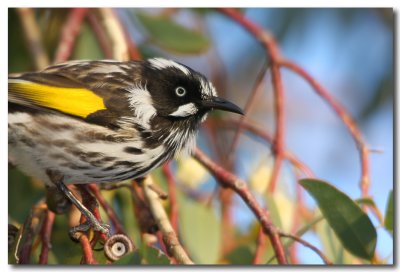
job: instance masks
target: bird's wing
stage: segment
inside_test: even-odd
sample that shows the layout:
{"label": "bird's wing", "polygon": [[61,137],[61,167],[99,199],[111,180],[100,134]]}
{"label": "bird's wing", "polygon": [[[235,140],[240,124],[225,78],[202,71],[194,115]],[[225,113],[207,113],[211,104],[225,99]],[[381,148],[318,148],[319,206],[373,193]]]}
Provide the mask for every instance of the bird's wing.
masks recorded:
{"label": "bird's wing", "polygon": [[49,67],[41,72],[27,73],[14,77],[9,77],[8,82],[8,100],[10,104],[10,111],[14,108],[39,111],[50,111],[68,115],[77,118],[84,119],[88,122],[110,127],[118,126],[116,120],[122,116],[129,115],[129,105],[126,98],[125,93],[129,85],[126,75],[128,73],[118,68],[118,63],[102,62],[99,61],[95,62],[79,61],[81,62],[70,62]]}

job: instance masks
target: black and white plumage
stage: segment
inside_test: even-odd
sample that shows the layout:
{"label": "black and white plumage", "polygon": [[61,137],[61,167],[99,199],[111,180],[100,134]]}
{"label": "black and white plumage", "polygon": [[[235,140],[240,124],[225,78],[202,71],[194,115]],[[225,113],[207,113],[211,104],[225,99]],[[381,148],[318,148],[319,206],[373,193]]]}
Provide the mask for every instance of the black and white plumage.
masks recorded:
{"label": "black and white plumage", "polygon": [[157,58],[146,61],[131,61],[127,62],[107,61],[72,61],[52,66],[40,72],[27,73],[14,77],[9,77],[9,108],[8,123],[10,160],[28,174],[42,180],[49,185],[53,183],[47,171],[56,171],[62,174],[64,183],[114,182],[143,176],[172,157],[178,152],[184,150],[188,152],[193,148],[198,127],[212,108],[241,113],[240,108],[225,100],[218,98],[214,87],[204,76],[188,67],[170,60]]}

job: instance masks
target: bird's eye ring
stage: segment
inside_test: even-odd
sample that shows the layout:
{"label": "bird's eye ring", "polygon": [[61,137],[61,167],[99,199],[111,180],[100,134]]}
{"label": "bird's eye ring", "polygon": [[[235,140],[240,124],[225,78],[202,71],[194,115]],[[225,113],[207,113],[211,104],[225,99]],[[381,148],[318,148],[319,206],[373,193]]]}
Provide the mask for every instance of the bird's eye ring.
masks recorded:
{"label": "bird's eye ring", "polygon": [[186,95],[186,89],[182,87],[181,88],[180,86],[176,88],[175,91],[176,95],[180,97],[182,97]]}

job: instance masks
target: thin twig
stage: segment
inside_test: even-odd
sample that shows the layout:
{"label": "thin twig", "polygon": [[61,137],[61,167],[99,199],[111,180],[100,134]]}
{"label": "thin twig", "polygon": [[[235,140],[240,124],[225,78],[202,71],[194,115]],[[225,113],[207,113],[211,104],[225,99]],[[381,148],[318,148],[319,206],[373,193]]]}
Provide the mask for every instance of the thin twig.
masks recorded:
{"label": "thin twig", "polygon": [[95,10],[90,10],[92,11],[87,14],[87,18],[90,25],[93,31],[96,36],[98,42],[104,54],[107,59],[112,59],[113,55],[112,49],[110,43],[110,42],[104,29],[96,15]]}
{"label": "thin twig", "polygon": [[[241,125],[244,130],[254,134],[269,143],[273,143],[273,137],[266,131],[252,122],[247,120],[244,120]],[[284,150],[284,158],[288,160],[294,166],[301,171],[302,171],[305,176],[310,178],[315,176],[312,170],[303,162],[296,156],[288,150]],[[219,126],[225,126],[231,128],[237,127],[240,122],[239,120],[227,119],[229,120],[219,120],[218,123]]]}
{"label": "thin twig", "polygon": [[175,258],[178,263],[183,264],[193,264],[193,261],[189,258],[187,254],[180,244],[176,234],[161,203],[159,198],[157,194],[147,186],[153,183],[151,176],[149,176],[141,183],[145,197],[149,204],[153,215],[161,232],[163,236],[163,240],[167,248],[167,251]]}
{"label": "thin twig", "polygon": [[18,8],[17,10],[22,26],[26,40],[28,49],[32,56],[34,64],[37,70],[41,70],[49,65],[49,59],[43,46],[42,41],[41,32],[39,27],[36,21],[35,16],[33,9],[29,8]]}
{"label": "thin twig", "polygon": [[55,218],[55,213],[49,210],[47,210],[47,212],[45,220],[42,226],[41,234],[42,238],[42,245],[41,252],[39,258],[39,264],[47,264],[48,262],[48,256],[49,250],[51,247],[51,236],[54,222]]}
{"label": "thin twig", "polygon": [[170,214],[169,218],[172,226],[176,233],[178,233],[178,209],[176,191],[176,186],[172,172],[170,167],[170,163],[167,163],[163,165],[162,169],[167,181],[168,187],[168,193],[170,205]]}
{"label": "thin twig", "polygon": [[319,255],[322,260],[323,260],[325,264],[332,265],[333,263],[325,256],[323,252],[318,249],[318,248],[306,241],[301,238],[291,234],[280,231],[279,234],[281,237],[285,237],[290,238],[296,241],[309,248]]}
{"label": "thin twig", "polygon": [[45,216],[45,211],[47,211],[47,205],[41,200],[38,204],[34,205],[31,209],[30,213],[23,225],[20,239],[16,248],[16,260],[18,264],[29,264],[31,256],[32,250],[32,246],[34,241],[34,237],[40,232],[43,220]]}
{"label": "thin twig", "polygon": [[274,93],[275,117],[276,122],[275,127],[275,134],[272,149],[275,155],[274,164],[268,187],[269,192],[274,192],[278,181],[278,179],[284,156],[285,142],[285,131],[284,92],[279,65],[279,61],[281,58],[279,48],[274,38],[271,34],[249,20],[248,20],[240,13],[234,9],[230,8],[220,8],[219,11],[226,15],[246,29],[250,33],[257,38],[270,56],[271,66],[271,74]]}
{"label": "thin twig", "polygon": [[204,166],[213,174],[217,181],[221,186],[229,188],[238,194],[247,205],[252,211],[260,223],[264,231],[268,236],[274,249],[275,254],[279,263],[282,264],[287,264],[287,262],[284,251],[282,243],[280,240],[278,229],[275,227],[270,219],[269,214],[266,210],[261,207],[255,198],[251,193],[246,183],[230,172],[229,172],[214,162],[209,158],[200,150],[197,148],[194,152],[193,156]]}
{"label": "thin twig", "polygon": [[54,63],[57,63],[67,61],[70,57],[72,53],[75,43],[76,39],[79,34],[82,24],[89,9],[85,8],[73,8],[69,13],[66,21],[62,29],[60,41],[55,54]]}
{"label": "thin twig", "polygon": [[263,80],[265,76],[266,72],[268,68],[268,63],[266,60],[263,66],[258,74],[253,88],[251,92],[244,108],[244,112],[245,114],[240,117],[238,125],[235,131],[235,132],[231,145],[229,149],[228,158],[228,164],[229,166],[232,162],[239,140],[242,131],[243,125],[243,124],[249,117],[249,115],[254,106],[254,105],[258,98],[263,86]]}

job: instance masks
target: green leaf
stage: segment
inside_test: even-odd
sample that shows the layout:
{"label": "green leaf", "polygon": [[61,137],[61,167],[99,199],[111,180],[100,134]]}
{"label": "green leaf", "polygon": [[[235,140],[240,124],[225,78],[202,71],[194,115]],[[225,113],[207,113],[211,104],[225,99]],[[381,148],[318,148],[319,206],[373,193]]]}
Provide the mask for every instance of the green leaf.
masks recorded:
{"label": "green leaf", "polygon": [[136,12],[136,16],[149,35],[150,40],[162,48],[176,53],[193,54],[201,53],[207,50],[210,44],[208,38],[198,31],[186,28],[181,25],[174,22],[169,16],[163,15],[151,15],[141,12]]}
{"label": "green leaf", "polygon": [[389,232],[393,234],[393,190],[391,190],[389,194],[386,211],[384,226]]}
{"label": "green leaf", "polygon": [[203,204],[188,199],[181,195],[179,199],[180,217],[180,226],[179,224],[183,245],[187,250],[189,255],[195,263],[202,264],[214,264],[218,261],[219,257],[221,243],[220,222],[217,218],[215,211],[211,208],[207,207]]}
{"label": "green leaf", "polygon": [[168,265],[171,263],[168,257],[158,249],[153,247],[145,246],[144,245],[141,251],[143,258],[142,262],[144,261],[145,264],[154,265]]}
{"label": "green leaf", "polygon": [[373,257],[377,240],[377,233],[372,223],[369,218],[355,202],[351,200],[348,196],[331,185],[323,181],[314,179],[304,179],[299,182],[313,197],[316,201],[322,213],[338,237],[344,247],[350,252],[358,257],[370,260]]}

